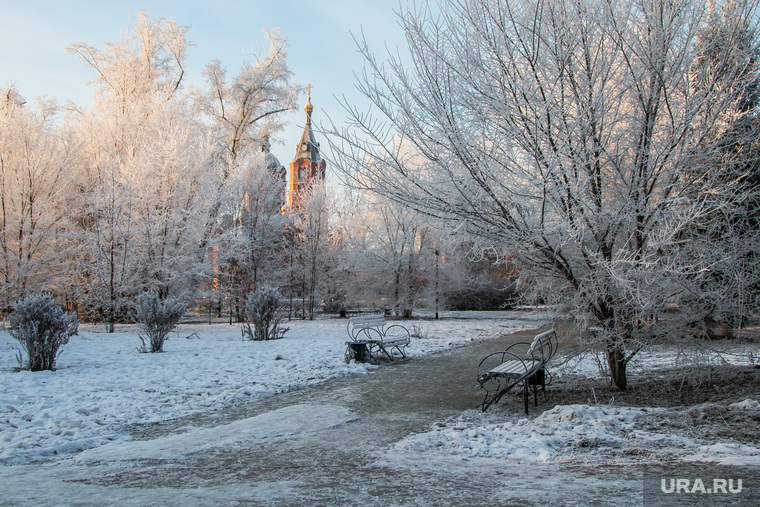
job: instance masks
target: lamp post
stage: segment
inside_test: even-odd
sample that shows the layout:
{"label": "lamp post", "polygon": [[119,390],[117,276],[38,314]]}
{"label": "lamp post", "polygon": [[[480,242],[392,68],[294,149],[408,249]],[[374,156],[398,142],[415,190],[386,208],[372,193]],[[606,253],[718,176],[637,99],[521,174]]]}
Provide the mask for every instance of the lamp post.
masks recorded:
{"label": "lamp post", "polygon": [[438,320],[439,318],[439,258],[440,252],[436,247],[434,252],[435,256],[435,319]]}

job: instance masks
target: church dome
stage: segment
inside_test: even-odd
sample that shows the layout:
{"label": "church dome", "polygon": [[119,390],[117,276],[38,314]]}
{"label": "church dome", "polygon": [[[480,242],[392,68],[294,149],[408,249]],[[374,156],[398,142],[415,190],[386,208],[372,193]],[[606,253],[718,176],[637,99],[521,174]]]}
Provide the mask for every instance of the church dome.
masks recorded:
{"label": "church dome", "polygon": [[279,173],[280,171],[284,170],[284,166],[280,162],[275,155],[270,152],[266,152],[265,157],[265,162],[267,170],[275,173]]}

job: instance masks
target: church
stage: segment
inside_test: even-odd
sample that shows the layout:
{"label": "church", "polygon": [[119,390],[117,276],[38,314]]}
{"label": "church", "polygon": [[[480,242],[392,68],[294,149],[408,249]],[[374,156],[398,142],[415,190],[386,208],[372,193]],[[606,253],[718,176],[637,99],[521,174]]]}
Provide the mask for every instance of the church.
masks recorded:
{"label": "church", "polygon": [[[260,275],[260,263],[246,265],[247,260],[258,259],[260,253],[257,249],[282,249],[282,244],[274,240],[270,241],[264,246],[254,238],[274,238],[279,236],[267,228],[281,228],[281,222],[269,220],[260,220],[261,213],[275,215],[303,212],[310,186],[314,182],[324,181],[327,165],[320,152],[320,145],[315,136],[312,125],[312,114],[314,109],[311,102],[310,86],[305,108],[306,122],[288,172],[271,151],[268,136],[264,133],[260,154],[254,165],[259,167],[262,162],[266,171],[273,176],[274,187],[259,186],[262,182],[247,184],[243,191],[242,199],[236,215],[220,222],[220,233],[234,223],[239,238],[243,239],[248,250],[243,254],[235,252],[230,243],[222,243],[211,246],[208,251],[213,273],[211,289],[215,296],[211,299],[219,302],[222,281],[233,282],[238,287],[227,287],[227,292],[241,291],[236,300],[235,308],[230,307],[230,315],[236,313],[239,321],[241,308],[238,303],[244,298],[243,294],[255,287]],[[220,315],[220,305],[215,312]],[[268,258],[266,253],[262,258]]]}
{"label": "church", "polygon": [[265,153],[267,169],[276,175],[285,184],[285,194],[283,200],[283,210],[296,210],[302,207],[305,193],[312,181],[324,181],[326,170],[326,162],[320,155],[320,144],[316,140],[312,125],[312,119],[313,107],[311,103],[311,85],[309,85],[308,99],[305,107],[306,119],[304,129],[296,149],[295,157],[289,164],[288,172],[270,151],[270,145],[267,139],[261,147]]}

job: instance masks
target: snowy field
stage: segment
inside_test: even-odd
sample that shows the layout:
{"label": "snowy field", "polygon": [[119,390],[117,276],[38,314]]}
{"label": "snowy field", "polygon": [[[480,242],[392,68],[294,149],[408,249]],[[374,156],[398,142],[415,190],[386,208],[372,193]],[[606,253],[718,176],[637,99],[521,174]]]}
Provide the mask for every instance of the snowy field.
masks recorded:
{"label": "snowy field", "polygon": [[[18,464],[75,452],[128,438],[127,430],[130,425],[163,421],[199,412],[209,411],[349,375],[365,374],[378,366],[366,364],[346,364],[343,358],[347,339],[346,320],[325,318],[312,321],[292,321],[284,339],[265,342],[242,341],[239,325],[181,325],[165,344],[165,353],[148,354],[137,351],[141,344],[135,326],[119,326],[116,333],[106,334],[101,326],[82,325],[77,336],[61,349],[56,372],[17,371],[19,343],[6,331],[0,332],[0,378],[3,388],[0,398],[0,464]],[[539,316],[528,314],[507,320],[499,313],[470,314],[468,319],[452,318],[438,321],[424,320],[404,323],[420,337],[413,337],[409,355],[419,357],[493,336],[536,327]]]}
{"label": "snowy field", "polygon": [[[217,453],[241,445],[255,449],[255,442],[303,442],[305,449],[356,422],[357,413],[339,402],[304,402],[212,427],[191,427],[150,440],[130,440],[130,428],[137,425],[211,412],[350,375],[365,375],[385,365],[345,364],[346,320],[322,318],[315,321],[294,321],[284,339],[267,342],[242,341],[239,326],[194,324],[182,325],[166,344],[164,354],[138,353],[140,341],[133,326],[120,326],[115,334],[105,334],[100,327],[86,326],[63,349],[56,372],[18,372],[16,356],[19,344],[6,332],[0,332],[0,466],[0,484],[4,480],[12,499],[37,500],[42,504],[57,503],[61,494],[81,495],[120,494],[126,504],[172,503],[181,497],[189,505],[204,505],[211,499],[235,504],[236,498],[271,499],[274,489],[285,487],[295,500],[303,492],[302,481],[283,472],[274,479],[178,490],[150,486],[150,467],[143,470],[145,485],[105,492],[90,484],[96,475],[106,478],[129,472],[147,459],[176,464],[189,457]],[[529,495],[532,487],[541,488],[555,480],[576,485],[567,487],[583,506],[584,488],[594,486],[627,492],[610,505],[627,505],[641,495],[639,473],[598,476],[606,467],[674,463],[712,463],[760,469],[760,451],[756,446],[730,439],[710,439],[696,431],[675,431],[666,423],[673,409],[596,404],[569,404],[532,412],[529,417],[498,405],[485,413],[472,409],[411,434],[383,448],[372,464],[385,470],[413,470],[408,487],[441,494],[439,479],[451,480],[446,493],[457,499],[460,489],[478,483],[477,470],[506,471],[519,479],[503,484],[506,494]],[[444,315],[446,319],[405,322],[415,333],[409,352],[413,359],[518,331],[545,327],[542,315],[518,312],[474,313]],[[558,379],[598,376],[596,357],[589,356],[565,362],[561,356],[554,374]],[[717,425],[739,413],[760,417],[760,394],[726,404]],[[642,362],[632,366],[632,374],[641,368],[672,367],[684,359],[671,350],[663,349],[642,357]],[[715,354],[715,362],[756,360],[756,343],[740,354]],[[520,472],[527,467],[542,478],[538,482],[522,479]],[[42,485],[34,497],[28,497],[23,485],[30,482]],[[313,470],[318,479],[332,483],[331,470]],[[552,502],[568,503],[562,490],[557,490]],[[607,489],[592,498],[604,498]],[[490,481],[499,485],[497,474]]]}

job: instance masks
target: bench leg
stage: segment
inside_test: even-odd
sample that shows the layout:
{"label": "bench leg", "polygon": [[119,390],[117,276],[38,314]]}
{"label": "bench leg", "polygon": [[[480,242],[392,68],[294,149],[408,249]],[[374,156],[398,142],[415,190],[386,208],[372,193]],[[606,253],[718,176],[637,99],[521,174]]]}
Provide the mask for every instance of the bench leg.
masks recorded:
{"label": "bench leg", "polygon": [[379,345],[379,352],[380,352],[384,353],[387,358],[391,361],[395,360],[394,359],[392,353],[393,349],[391,347],[391,353],[389,353],[387,349],[382,345]]}
{"label": "bench leg", "polygon": [[[493,396],[490,395],[490,393],[486,393],[486,394],[483,401],[481,405],[481,408],[482,412],[485,412],[495,400],[495,395]],[[488,396],[491,396],[491,397],[490,401]]]}
{"label": "bench leg", "polygon": [[372,364],[378,364],[378,355],[375,349],[377,344],[369,343],[367,345],[367,351],[366,353],[368,358],[368,362]]}
{"label": "bench leg", "polygon": [[498,402],[511,388],[511,387],[503,389],[501,391],[491,394],[492,393],[487,393],[482,404],[482,411],[484,412],[493,404]]}
{"label": "bench leg", "polygon": [[[394,349],[397,350],[402,358],[407,358],[406,354],[402,347],[398,345],[392,345],[387,348],[382,345],[378,345],[379,350],[387,356],[390,361],[394,361]],[[403,346],[404,348],[407,346]]]}
{"label": "bench leg", "polygon": [[545,369],[539,369],[528,379],[528,383],[532,386],[534,394],[534,405],[537,406],[538,402],[537,395],[538,387],[541,386],[543,392],[545,393]]}

